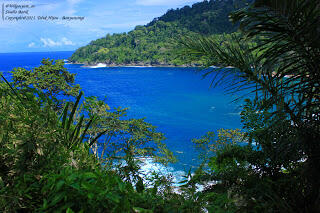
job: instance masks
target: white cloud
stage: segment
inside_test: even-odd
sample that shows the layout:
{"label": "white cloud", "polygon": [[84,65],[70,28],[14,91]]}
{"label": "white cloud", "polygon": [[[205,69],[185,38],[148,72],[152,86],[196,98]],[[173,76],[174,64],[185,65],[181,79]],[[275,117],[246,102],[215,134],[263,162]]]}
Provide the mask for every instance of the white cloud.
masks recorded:
{"label": "white cloud", "polygon": [[35,46],[35,44],[36,43],[32,42],[28,44],[28,47],[31,48]]}
{"label": "white cloud", "polygon": [[75,45],[73,42],[65,37],[63,37],[62,40],[61,40],[64,45]]}
{"label": "white cloud", "polygon": [[63,45],[61,43],[61,42],[56,41],[58,42],[56,42],[49,38],[41,38],[40,40],[42,43],[44,48],[45,47],[54,47]]}
{"label": "white cloud", "polygon": [[50,38],[41,38],[40,41],[42,42],[42,46],[45,47],[55,47],[64,45],[69,46],[67,45],[71,46],[69,45],[75,45],[75,43],[74,43],[70,40],[65,37],[64,36],[61,40],[55,41]]}
{"label": "white cloud", "polygon": [[136,0],[136,4],[146,6],[164,6],[173,5],[177,6],[182,5],[186,5],[188,4],[197,2],[198,1],[184,0]]}

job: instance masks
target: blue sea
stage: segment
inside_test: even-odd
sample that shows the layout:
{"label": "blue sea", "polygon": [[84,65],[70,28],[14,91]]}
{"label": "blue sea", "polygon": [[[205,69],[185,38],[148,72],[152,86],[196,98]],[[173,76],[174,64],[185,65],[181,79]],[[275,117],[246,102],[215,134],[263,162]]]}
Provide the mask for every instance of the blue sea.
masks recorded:
{"label": "blue sea", "polygon": [[[80,65],[66,64],[65,67],[72,73],[76,73],[76,83],[80,84],[86,96],[96,96],[105,100],[111,108],[121,107],[129,108],[128,115],[129,118],[145,118],[146,121],[157,127],[157,130],[165,134],[166,140],[164,141],[171,150],[175,153],[179,160],[178,164],[170,165],[170,171],[181,175],[181,171],[186,171],[198,165],[199,161],[196,153],[191,142],[192,138],[199,138],[208,131],[215,131],[221,128],[241,128],[239,112],[241,111],[241,102],[232,102],[237,96],[227,95],[225,90],[221,87],[210,88],[211,78],[203,79],[197,68],[126,67],[98,68],[85,68]],[[59,59],[66,59],[70,57],[73,52],[43,52],[39,53],[0,53],[0,71],[9,77],[8,71],[16,67],[22,67],[29,69],[39,66],[42,58]]]}

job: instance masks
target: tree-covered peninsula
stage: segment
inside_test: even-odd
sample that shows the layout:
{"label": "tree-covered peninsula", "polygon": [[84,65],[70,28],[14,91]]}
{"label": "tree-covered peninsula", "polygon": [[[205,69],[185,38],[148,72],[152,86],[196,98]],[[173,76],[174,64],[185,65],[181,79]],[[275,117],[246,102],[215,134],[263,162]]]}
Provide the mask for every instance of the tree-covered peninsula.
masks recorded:
{"label": "tree-covered peninsula", "polygon": [[103,63],[109,66],[130,65],[151,66],[180,66],[185,65],[190,66],[199,64],[201,61],[195,62],[191,64],[185,64],[185,60],[177,56],[175,49],[178,49],[178,42],[182,36],[198,34],[213,35],[236,32],[238,25],[234,25],[229,21],[228,14],[236,9],[244,7],[249,0],[244,1],[240,0],[225,0],[219,1],[211,0],[198,3],[178,9],[172,9],[162,16],[155,19],[145,26],[136,26],[135,29],[127,33],[120,33],[112,35],[108,34],[104,37],[91,42],[87,45],[78,49],[70,58],[70,62],[77,63],[82,63],[88,65]]}

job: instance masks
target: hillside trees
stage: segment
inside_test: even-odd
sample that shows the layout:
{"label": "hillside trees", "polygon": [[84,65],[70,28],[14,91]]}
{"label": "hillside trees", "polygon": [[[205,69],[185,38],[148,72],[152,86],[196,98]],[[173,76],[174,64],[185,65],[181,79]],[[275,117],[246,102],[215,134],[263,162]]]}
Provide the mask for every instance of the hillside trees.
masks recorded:
{"label": "hillside trees", "polygon": [[110,65],[135,65],[139,64],[146,65],[181,65],[182,61],[176,58],[173,50],[176,45],[175,40],[181,35],[188,33],[186,29],[179,28],[177,24],[173,23],[167,23],[160,21],[158,23],[150,27],[138,26],[134,30],[127,33],[108,35],[104,38],[93,41],[88,45],[80,48],[71,56],[70,61],[90,64],[94,64],[99,62],[106,63]]}
{"label": "hillside trees", "polygon": [[111,66],[120,65],[142,65],[165,66],[175,66],[186,65],[190,66],[202,64],[202,60],[195,61],[191,64],[186,64],[185,60],[177,57],[176,50],[179,46],[178,41],[180,37],[185,35],[200,34],[212,35],[235,32],[238,26],[232,24],[229,20],[228,15],[230,12],[243,7],[250,1],[239,0],[235,1],[228,0],[218,1],[210,0],[212,1],[205,1],[194,4],[192,7],[186,6],[180,9],[175,10],[171,9],[167,13],[144,26],[136,26],[135,29],[127,33],[121,33],[110,35],[109,34],[104,37],[91,42],[87,45],[78,49],[70,58],[70,62],[89,64],[105,63]]}
{"label": "hillside trees", "polygon": [[229,13],[245,6],[252,1],[248,1],[236,0],[238,1],[227,0],[217,1],[212,0],[208,1],[204,1],[196,3],[191,6],[186,6],[181,8],[173,9],[168,10],[165,14],[160,17],[156,18],[151,22],[146,25],[148,27],[156,24],[161,21],[168,23],[177,23],[180,28],[185,28],[192,32],[208,35],[216,34],[231,33],[237,31],[237,25],[233,25],[229,20]]}

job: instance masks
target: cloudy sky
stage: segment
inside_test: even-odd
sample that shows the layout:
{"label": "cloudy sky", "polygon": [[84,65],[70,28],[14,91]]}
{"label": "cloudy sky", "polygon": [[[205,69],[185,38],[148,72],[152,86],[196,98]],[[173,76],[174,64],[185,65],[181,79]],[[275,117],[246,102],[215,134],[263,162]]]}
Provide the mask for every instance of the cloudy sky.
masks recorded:
{"label": "cloudy sky", "polygon": [[[156,17],[158,17],[165,13],[168,9],[182,7],[186,5],[191,5],[202,0],[54,0],[32,0],[28,1],[24,0],[15,1],[5,0],[0,0],[0,3],[4,13],[0,20],[0,40],[1,44],[0,53],[11,52],[27,52],[50,51],[75,50],[79,47],[87,44],[92,40],[102,37],[109,33],[127,32],[133,29],[137,25],[142,25],[146,24]],[[35,5],[27,10],[30,14],[19,14],[19,10],[24,11],[28,9],[15,8],[8,6],[9,4],[16,5]],[[31,16],[36,19],[27,21],[23,20],[17,21],[11,18],[20,16]],[[71,17],[84,17],[83,21],[77,20],[61,20],[62,16]],[[39,17],[45,17],[49,18],[49,16],[59,17],[59,20],[39,20]]]}

